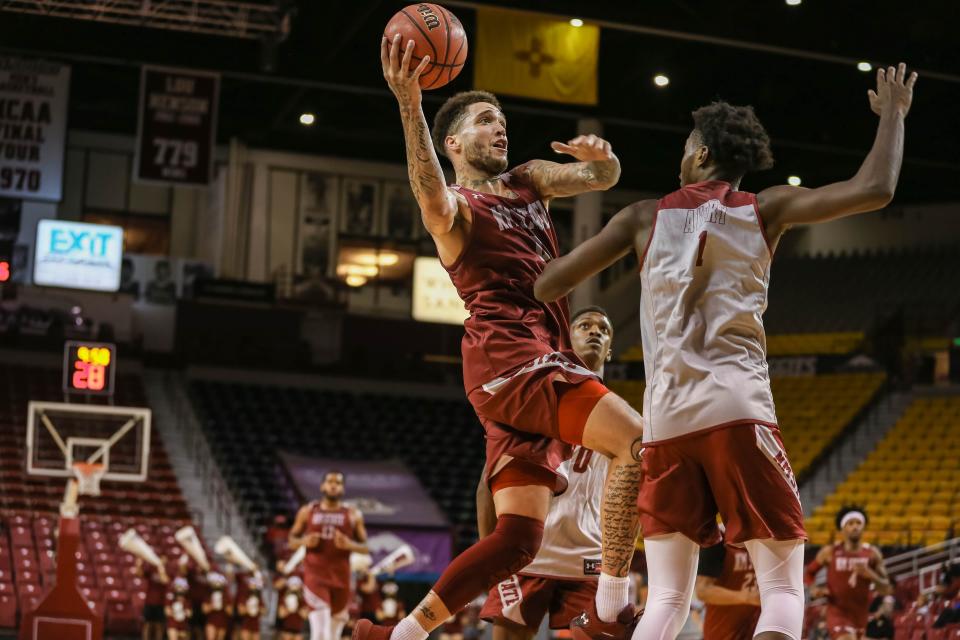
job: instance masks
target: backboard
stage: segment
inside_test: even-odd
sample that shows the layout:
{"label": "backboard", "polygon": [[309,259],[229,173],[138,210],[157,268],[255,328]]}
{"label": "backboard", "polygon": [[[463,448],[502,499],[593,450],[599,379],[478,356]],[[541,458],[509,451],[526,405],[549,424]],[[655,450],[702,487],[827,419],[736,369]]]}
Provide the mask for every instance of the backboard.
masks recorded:
{"label": "backboard", "polygon": [[32,401],[28,404],[27,439],[27,472],[31,475],[58,477],[73,477],[73,462],[103,463],[107,469],[102,479],[126,482],[143,482],[147,477],[150,446],[151,412],[148,408]]}

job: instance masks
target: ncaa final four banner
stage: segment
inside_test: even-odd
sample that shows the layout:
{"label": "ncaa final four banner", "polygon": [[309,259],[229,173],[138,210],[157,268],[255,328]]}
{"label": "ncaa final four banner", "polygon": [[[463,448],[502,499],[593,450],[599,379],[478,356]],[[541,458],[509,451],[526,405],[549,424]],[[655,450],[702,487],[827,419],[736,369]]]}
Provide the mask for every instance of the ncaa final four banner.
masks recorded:
{"label": "ncaa final four banner", "polygon": [[219,95],[219,75],[188,70],[153,67],[142,67],[135,179],[144,182],[160,182],[184,185],[205,186],[211,181]]}
{"label": "ncaa final four banner", "polygon": [[61,201],[62,197],[62,182],[70,76],[70,67],[55,62],[7,57],[0,57],[0,196],[31,200]]}

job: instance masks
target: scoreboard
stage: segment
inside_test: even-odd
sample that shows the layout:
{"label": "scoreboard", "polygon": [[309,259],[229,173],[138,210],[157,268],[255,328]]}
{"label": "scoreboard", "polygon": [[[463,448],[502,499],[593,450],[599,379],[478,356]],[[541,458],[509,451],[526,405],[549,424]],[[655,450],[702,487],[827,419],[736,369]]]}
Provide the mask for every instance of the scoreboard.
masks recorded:
{"label": "scoreboard", "polygon": [[63,389],[65,393],[113,396],[114,391],[116,356],[116,348],[114,344],[82,341],[67,341],[64,348]]}

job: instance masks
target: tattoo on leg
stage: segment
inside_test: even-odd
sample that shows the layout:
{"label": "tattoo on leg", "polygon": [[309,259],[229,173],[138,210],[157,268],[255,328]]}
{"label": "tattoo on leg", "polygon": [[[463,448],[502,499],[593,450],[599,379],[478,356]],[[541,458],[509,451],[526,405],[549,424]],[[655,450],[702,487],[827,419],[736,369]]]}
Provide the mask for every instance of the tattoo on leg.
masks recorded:
{"label": "tattoo on leg", "polygon": [[623,577],[627,575],[632,558],[639,527],[636,501],[641,478],[641,465],[638,461],[620,462],[615,459],[610,462],[613,467],[608,477],[602,504],[602,570],[609,575]]}
{"label": "tattoo on leg", "polygon": [[643,440],[642,436],[637,438],[632,442],[631,447],[631,454],[634,461],[640,462],[642,461],[643,445]]}
{"label": "tattoo on leg", "polygon": [[420,605],[419,610],[423,617],[432,622],[435,622],[437,618],[437,614],[427,605]]}

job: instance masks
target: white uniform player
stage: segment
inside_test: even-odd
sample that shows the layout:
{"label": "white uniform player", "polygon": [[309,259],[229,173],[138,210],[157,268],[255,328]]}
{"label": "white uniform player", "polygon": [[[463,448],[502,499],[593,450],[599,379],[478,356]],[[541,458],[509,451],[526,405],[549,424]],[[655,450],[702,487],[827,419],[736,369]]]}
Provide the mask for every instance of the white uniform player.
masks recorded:
{"label": "white uniform player", "polygon": [[752,195],[701,186],[693,198],[674,194],[663,199],[663,208],[658,209],[640,272],[643,294],[641,298],[641,333],[647,384],[644,396],[644,445],[724,425],[747,421],[775,427],[777,423],[766,360],[766,341],[761,317],[766,308],[772,254],[764,237]]}
{"label": "white uniform player", "polygon": [[[581,446],[576,446],[571,458],[560,465],[558,472],[567,477],[568,485],[566,491],[552,499],[540,548],[533,561],[517,574],[511,576],[491,589],[481,612],[481,618],[495,622],[494,640],[517,640],[531,637],[539,628],[544,616],[549,614],[549,626],[554,629],[566,629],[573,618],[590,609],[595,596],[601,564],[600,505],[609,464],[607,458]],[[612,328],[604,311],[597,307],[589,307],[574,314],[571,324],[571,340],[575,351],[590,369],[602,375],[604,362],[609,359]]]}
{"label": "white uniform player", "polygon": [[766,307],[771,255],[784,232],[794,226],[823,222],[884,207],[893,197],[902,160],[905,117],[910,108],[916,75],[907,76],[904,64],[878,70],[876,91],[868,91],[871,110],[880,117],[873,146],[854,177],[813,189],[779,185],[754,194],[738,191],[743,175],[774,166],[769,137],[751,107],[715,102],[693,112],[694,127],[686,142],[680,165],[680,189],[658,200],[636,202],[614,216],[599,234],[547,266],[535,285],[535,296],[544,303],[560,298],[582,281],[608,267],[633,247],[640,256],[643,291],[641,320],[647,381],[644,416],[643,482],[637,503],[647,552],[649,587],[647,605],[632,640],[673,639],[687,617],[695,580],[699,544],[706,546],[720,542],[716,513],[723,517],[728,542],[745,544],[755,568],[762,606],[755,636],[770,640],[798,639],[801,635],[804,601],[802,581],[804,528],[795,480],[778,434],[765,363],[765,341],[761,317]]}

